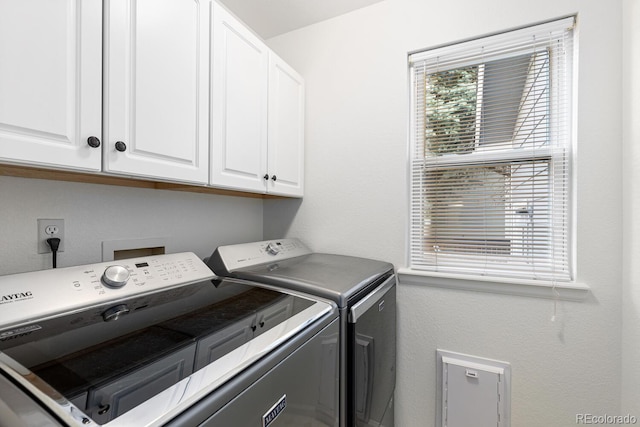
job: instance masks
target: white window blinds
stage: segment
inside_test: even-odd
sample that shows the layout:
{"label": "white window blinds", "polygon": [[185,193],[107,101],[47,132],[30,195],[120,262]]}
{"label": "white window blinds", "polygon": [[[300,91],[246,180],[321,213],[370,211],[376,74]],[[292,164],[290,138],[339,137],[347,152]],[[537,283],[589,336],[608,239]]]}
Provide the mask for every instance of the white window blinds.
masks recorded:
{"label": "white window blinds", "polygon": [[413,269],[453,273],[559,281],[571,281],[570,258],[570,211],[571,103],[573,34],[574,18],[566,19],[409,55],[412,82],[410,263]]}

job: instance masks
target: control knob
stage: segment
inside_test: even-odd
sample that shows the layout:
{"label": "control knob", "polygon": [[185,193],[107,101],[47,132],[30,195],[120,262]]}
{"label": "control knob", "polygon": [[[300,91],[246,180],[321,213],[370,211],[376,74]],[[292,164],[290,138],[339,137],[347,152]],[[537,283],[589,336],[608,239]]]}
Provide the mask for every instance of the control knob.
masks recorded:
{"label": "control knob", "polygon": [[269,254],[273,255],[277,255],[280,251],[281,250],[279,246],[276,244],[272,242],[267,245],[266,250]]}
{"label": "control knob", "polygon": [[102,279],[103,283],[107,286],[111,288],[120,288],[124,286],[128,282],[130,274],[127,268],[123,266],[119,265],[114,265],[106,268],[103,274]]}

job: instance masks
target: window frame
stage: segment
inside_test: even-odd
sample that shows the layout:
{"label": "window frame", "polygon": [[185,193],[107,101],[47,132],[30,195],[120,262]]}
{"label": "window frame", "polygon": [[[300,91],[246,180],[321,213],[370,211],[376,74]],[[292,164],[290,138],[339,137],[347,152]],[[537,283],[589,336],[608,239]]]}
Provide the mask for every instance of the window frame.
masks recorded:
{"label": "window frame", "polygon": [[[424,164],[430,162],[423,153],[421,160],[415,158],[415,145],[418,139],[416,134],[418,122],[416,115],[416,77],[412,67],[411,58],[417,56],[421,58],[431,56],[435,50],[446,49],[454,52],[471,50],[476,45],[480,45],[488,38],[509,38],[513,32],[532,33],[540,32],[540,27],[564,25],[571,19],[571,25],[575,28],[575,16],[561,19],[449,45],[409,54],[409,67],[410,113],[408,179],[409,201],[409,219],[407,229],[407,268],[398,270],[403,275],[413,275],[419,277],[453,278],[460,282],[492,280],[496,283],[516,283],[527,286],[532,285],[552,286],[555,295],[558,282],[562,288],[578,289],[580,295],[588,288],[575,282],[574,214],[575,198],[571,191],[574,179],[573,162],[575,140],[574,97],[575,73],[572,73],[567,83],[569,117],[566,125],[569,129],[569,143],[562,155],[569,157],[562,167],[569,168],[566,184],[568,188],[565,200],[569,205],[565,220],[568,224],[569,236],[567,240],[568,275],[563,278],[550,277],[546,275],[539,277],[516,274],[512,275],[504,274],[507,269],[498,274],[492,271],[474,269],[467,271],[463,268],[434,268],[416,267],[413,257],[414,234],[414,195],[415,189],[414,170],[416,162]],[[521,160],[546,158],[549,163],[549,174],[552,175],[558,154],[552,146],[545,149],[537,148],[533,150],[523,149],[517,154],[512,150],[504,152],[485,152],[481,150],[459,156],[453,156],[447,159],[436,159],[440,167],[456,165],[484,164],[502,161],[511,164],[519,159]],[[488,61],[480,61],[476,58],[449,62],[448,67],[438,68],[438,71],[458,69],[467,66],[484,66]],[[512,58],[524,53],[529,54],[539,52],[528,47],[521,50],[513,50],[503,54],[490,56],[490,61],[506,58]],[[573,51],[567,53],[567,66],[573,69],[576,56]],[[549,107],[552,121],[557,107],[552,99]],[[477,128],[475,142],[477,148],[480,143],[478,135],[482,130]],[[550,88],[557,84],[554,78],[549,77]],[[477,97],[482,97],[482,90],[479,83]],[[480,105],[475,115],[479,115],[484,106]],[[550,195],[554,192],[552,183],[551,188],[547,194]],[[475,254],[486,258],[487,254]],[[424,122],[422,132],[426,132]],[[499,255],[496,259],[500,259],[505,255]],[[575,30],[572,39],[576,39]],[[539,49],[545,50],[544,46]]]}

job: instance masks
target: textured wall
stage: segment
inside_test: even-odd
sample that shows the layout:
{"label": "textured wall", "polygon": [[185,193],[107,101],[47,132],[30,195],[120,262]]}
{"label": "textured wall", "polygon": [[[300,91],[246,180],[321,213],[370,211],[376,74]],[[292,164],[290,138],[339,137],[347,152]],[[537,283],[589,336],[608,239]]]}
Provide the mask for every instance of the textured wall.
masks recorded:
{"label": "textured wall", "polygon": [[[579,12],[579,67],[577,125],[576,239],[578,281],[591,286],[592,294],[585,302],[559,302],[557,321],[550,322],[554,303],[549,300],[400,284],[398,296],[399,325],[396,423],[403,427],[434,426],[436,395],[435,353],[437,348],[512,362],[512,425],[518,427],[564,427],[576,424],[576,413],[613,414],[620,413],[621,377],[622,238],[621,145],[621,2],[593,0],[483,1],[386,0],[371,7],[268,40],[270,46],[302,73],[306,82],[306,196],[302,202],[265,201],[265,237],[299,236],[316,250],[388,259],[398,267],[405,266],[407,205],[407,52],[573,14]],[[638,357],[628,366],[638,371]]]}
{"label": "textured wall", "polygon": [[0,176],[0,275],[49,268],[51,264],[51,254],[37,254],[37,218],[61,218],[65,220],[65,251],[58,255],[58,267],[102,261],[102,241],[166,237],[168,244],[167,250],[171,252],[191,251],[202,257],[209,256],[217,245],[262,239],[262,200],[256,199],[88,184],[60,182]]}
{"label": "textured wall", "polygon": [[623,0],[623,27],[624,31],[623,60],[623,125],[624,146],[623,151],[623,227],[625,231],[623,239],[624,286],[623,291],[623,321],[622,410],[640,413],[640,370],[638,366],[640,359],[640,228],[638,221],[640,210],[640,85],[638,78],[640,74],[640,3],[636,0]]}

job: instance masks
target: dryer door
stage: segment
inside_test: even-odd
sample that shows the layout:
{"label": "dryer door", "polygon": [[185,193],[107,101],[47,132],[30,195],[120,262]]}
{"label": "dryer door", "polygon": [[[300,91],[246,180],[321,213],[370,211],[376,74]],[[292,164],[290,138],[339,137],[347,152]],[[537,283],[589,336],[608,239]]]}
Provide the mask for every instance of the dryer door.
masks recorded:
{"label": "dryer door", "polygon": [[395,387],[396,366],[396,277],[393,275],[350,309],[347,344],[348,359],[351,364],[348,392],[349,405],[348,418],[358,427],[370,426],[393,427],[393,416],[386,416],[393,413],[393,399]]}

